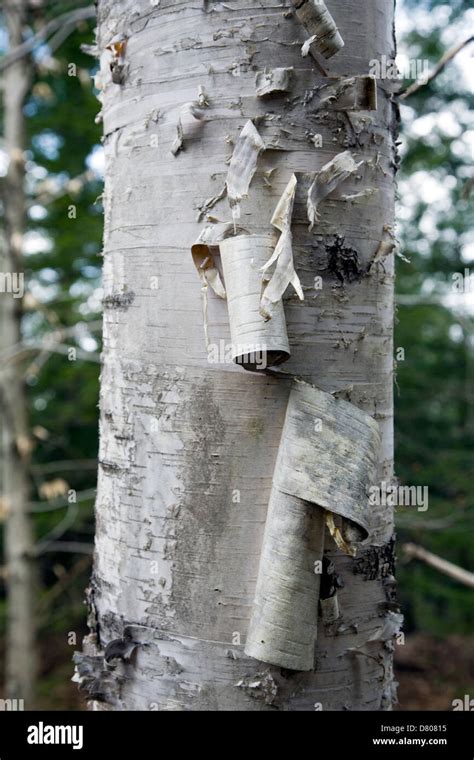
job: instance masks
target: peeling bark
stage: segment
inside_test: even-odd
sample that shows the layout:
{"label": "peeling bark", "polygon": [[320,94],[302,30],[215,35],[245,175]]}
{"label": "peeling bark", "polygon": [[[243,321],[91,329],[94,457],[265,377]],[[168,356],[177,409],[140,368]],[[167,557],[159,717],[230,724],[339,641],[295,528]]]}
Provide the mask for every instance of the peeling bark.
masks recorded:
{"label": "peeling bark", "polygon": [[293,68],[277,68],[257,73],[256,80],[256,92],[257,96],[262,98],[277,94],[286,93],[291,89],[294,70]]}
{"label": "peeling bark", "polygon": [[312,184],[308,192],[308,204],[307,208],[310,225],[310,232],[319,218],[318,206],[325,198],[337,188],[339,184],[345,180],[361,166],[362,162],[357,165],[349,151],[345,151],[323,166],[321,170],[317,173]]}
{"label": "peeling bark", "polygon": [[262,150],[264,150],[265,145],[253,123],[249,120],[244,127],[236,143],[231,159],[226,181],[227,193],[234,218],[240,218],[240,203],[244,197],[248,196],[249,187],[256,170],[258,156]]}
{"label": "peeling bark", "polygon": [[[314,666],[320,579],[322,571],[326,509],[330,514],[333,527],[333,513],[362,528],[361,538],[367,537],[370,523],[368,497],[368,489],[374,479],[380,438],[376,421],[352,405],[334,398],[305,383],[296,383],[290,395],[276,463],[262,548],[254,605],[244,652],[255,658],[291,670],[312,670]],[[353,557],[356,548],[348,550],[342,538],[336,544]],[[330,533],[335,538],[335,530]]]}
{"label": "peeling bark", "polygon": [[280,364],[288,359],[290,354],[283,303],[281,297],[273,302],[272,319],[266,322],[260,312],[260,308],[263,284],[261,270],[265,265],[273,248],[273,238],[268,236],[244,235],[225,239],[220,244],[220,249],[226,286],[232,347],[232,360],[249,370],[265,370],[270,367]]}
{"label": "peeling bark", "polygon": [[265,272],[276,263],[275,269],[268,280],[263,283],[260,305],[260,313],[266,320],[272,317],[276,304],[279,304],[288,286],[292,285],[300,300],[304,300],[304,296],[299,279],[294,267],[291,226],[297,180],[296,176],[293,174],[279,201],[270,222],[281,234],[272,256],[264,265],[261,271]]}
{"label": "peeling bark", "polygon": [[375,78],[371,76],[358,76],[356,77],[349,77],[337,78],[317,88],[317,106],[318,110],[325,109],[336,111],[368,111],[377,110],[377,84]]}
{"label": "peeling bark", "polygon": [[316,51],[327,59],[333,56],[344,46],[344,42],[338,30],[335,22],[323,0],[292,0],[292,3],[296,10],[296,16],[310,36],[308,48],[310,52]]}
{"label": "peeling bark", "polygon": [[[381,604],[388,604],[382,579],[353,571],[358,560],[386,545],[393,533],[392,512],[375,506],[369,515],[369,534],[355,559],[340,552],[326,531],[325,552],[342,584],[337,590],[340,618],[332,625],[319,624],[313,671],[294,672],[260,663],[244,653],[277,454],[293,377],[299,377],[331,394],[345,388],[349,403],[378,421],[382,437],[377,479],[390,480],[392,462],[392,386],[393,253],[369,276],[364,276],[378,246],[383,225],[393,225],[394,121],[390,94],[379,84],[377,110],[366,114],[312,111],[304,95],[327,82],[311,57],[301,58],[302,25],[274,4],[253,2],[196,4],[164,0],[153,10],[145,0],[98,0],[100,51],[117,34],[126,34],[128,71],[120,88],[109,81],[102,91],[106,161],[104,256],[104,296],[129,289],[135,293],[133,308],[105,310],[101,406],[101,431],[94,594],[98,630],[91,644],[99,654],[131,624],[145,625],[147,646],[138,647],[113,705],[94,703],[101,709],[218,710],[313,710],[317,702],[325,709],[389,710],[392,699],[391,655],[379,640],[370,643],[372,657],[346,651],[364,644],[381,627]],[[224,192],[231,154],[249,120],[264,144],[240,203],[240,225],[249,233],[224,240],[224,247],[243,237],[269,241],[259,267],[270,257],[279,233],[271,234],[270,218],[293,173],[297,178],[291,228],[294,264],[306,299],[285,293],[284,306],[291,356],[285,364],[270,372],[248,373],[231,361],[211,365],[203,339],[201,288],[189,251],[203,229],[197,215],[208,224],[233,223]],[[331,61],[331,73],[342,78],[366,75],[369,59],[393,54],[391,2],[350,3],[334,0],[330,7],[346,45]],[[320,216],[311,233],[308,229],[307,197],[309,186],[321,169],[349,146],[356,164],[365,162],[318,205]],[[180,107],[193,100],[200,83],[211,96],[204,129],[176,159],[171,153]],[[360,275],[341,284],[335,272],[328,271],[328,249],[337,235],[357,253]],[[255,73],[266,69],[294,68],[292,93],[258,98],[255,89]],[[213,341],[231,342],[227,302],[209,292],[208,321]],[[159,111],[158,144],[151,144],[145,121],[152,111]],[[341,198],[369,188],[379,190],[357,205]],[[308,139],[308,131],[322,135],[320,148]],[[159,274],[159,291],[150,288],[150,277]],[[267,679],[268,687],[246,686]]]}

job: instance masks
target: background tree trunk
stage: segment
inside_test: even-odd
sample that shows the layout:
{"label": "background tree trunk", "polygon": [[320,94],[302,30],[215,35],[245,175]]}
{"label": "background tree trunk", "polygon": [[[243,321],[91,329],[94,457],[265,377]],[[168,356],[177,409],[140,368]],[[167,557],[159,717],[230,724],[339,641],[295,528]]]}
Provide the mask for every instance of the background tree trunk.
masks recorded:
{"label": "background tree trunk", "polygon": [[[105,318],[101,405],[101,433],[95,568],[90,592],[92,632],[78,661],[83,676],[86,660],[99,674],[100,689],[89,680],[89,693],[116,709],[235,710],[390,709],[393,693],[390,635],[382,630],[393,603],[393,534],[391,510],[374,508],[372,545],[363,547],[355,560],[340,553],[328,536],[325,547],[344,586],[338,593],[342,616],[336,627],[319,625],[315,670],[307,673],[280,670],[247,657],[243,652],[254,593],[271,480],[291,382],[294,375],[330,392],[339,392],[378,420],[383,438],[378,477],[389,481],[392,475],[392,375],[393,267],[390,255],[370,269],[386,226],[393,223],[396,118],[386,82],[378,81],[378,111],[366,115],[316,111],[304,92],[327,81],[312,57],[301,57],[300,49],[307,36],[287,2],[149,2],[98,0],[98,39],[102,65],[106,162],[104,261]],[[271,213],[293,172],[313,173],[346,148],[363,164],[324,204],[320,221],[310,234],[304,201],[297,198],[293,219],[295,265],[305,291],[304,303],[288,292],[285,306],[292,357],[274,373],[250,374],[232,364],[209,364],[204,339],[200,283],[189,252],[205,221],[197,221],[204,202],[222,191],[234,142],[248,119],[253,119],[266,145],[238,222],[256,234],[269,234]],[[346,46],[324,65],[331,75],[368,74],[370,60],[394,56],[392,0],[335,0],[329,6]],[[113,676],[102,671],[100,653],[112,639],[122,638],[124,625],[141,626],[132,634],[142,642],[130,665],[119,665]],[[255,74],[267,67],[295,67],[292,92],[266,100],[255,97]],[[200,85],[208,102],[203,121],[184,128],[184,151],[171,153],[183,104],[197,100]],[[209,296],[210,342],[230,341],[226,303]],[[127,37],[124,66],[121,84],[112,82],[105,47],[113,40]],[[208,213],[222,221],[231,219],[227,199],[222,200]],[[340,198],[370,188],[378,192],[355,202]],[[311,140],[314,133],[322,135],[322,148]],[[323,277],[322,291],[314,288],[316,276]]]}
{"label": "background tree trunk", "polygon": [[[32,524],[28,513],[29,481],[27,468],[30,452],[30,442],[22,366],[13,358],[2,366],[0,384],[2,413],[1,464],[2,502],[6,518],[5,531],[5,545],[7,600],[6,693],[9,699],[23,699],[26,708],[31,709],[33,705],[36,664],[34,608],[35,601]],[[4,249],[2,253],[1,271],[10,275],[24,277],[22,255],[25,220],[24,156],[25,146],[25,124],[23,107],[30,83],[30,65],[28,57],[23,56],[5,70],[3,81],[4,124],[5,149],[9,160],[8,172],[2,187],[5,224]],[[0,350],[9,350],[21,341],[21,293],[2,292],[1,297],[1,329]],[[4,11],[11,51],[23,41],[27,4],[22,0],[6,3]]]}

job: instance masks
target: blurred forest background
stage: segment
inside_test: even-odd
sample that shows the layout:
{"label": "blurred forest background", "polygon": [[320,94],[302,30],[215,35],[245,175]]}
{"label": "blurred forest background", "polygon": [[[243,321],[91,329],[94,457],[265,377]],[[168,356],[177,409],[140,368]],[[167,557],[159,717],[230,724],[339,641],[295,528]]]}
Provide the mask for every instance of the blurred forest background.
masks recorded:
{"label": "blurred forest background", "polygon": [[[402,102],[401,114],[398,234],[403,259],[398,259],[396,346],[396,471],[401,484],[429,486],[429,509],[422,513],[411,507],[397,509],[399,595],[405,616],[405,644],[396,649],[400,709],[451,709],[452,699],[474,694],[474,595],[471,589],[404,553],[403,546],[413,542],[465,569],[472,569],[474,512],[474,241],[468,225],[472,217],[474,134],[472,123],[472,45],[466,46],[431,83]],[[33,47],[31,59],[32,79],[24,111],[27,129],[26,184],[28,214],[24,248],[25,296],[23,297],[22,344],[0,356],[0,362],[18,362],[25,381],[30,437],[33,444],[29,464],[30,498],[39,580],[35,614],[39,641],[39,674],[35,706],[41,709],[85,709],[72,679],[72,654],[85,632],[84,590],[90,576],[94,528],[93,510],[98,440],[98,394],[100,363],[102,192],[101,125],[96,118],[99,108],[92,83],[98,62],[80,47],[93,45],[93,18],[59,27]],[[398,4],[398,52],[434,66],[447,50],[470,35],[474,27],[474,3],[455,0],[406,0]],[[30,0],[28,15],[29,34],[34,35],[50,20],[86,4],[78,2]],[[5,556],[0,557],[0,663],[5,662]],[[9,52],[4,20],[0,15],[0,53]],[[0,184],[8,168],[0,137]],[[0,672],[0,698],[6,696]],[[0,504],[0,537],[4,518]]]}

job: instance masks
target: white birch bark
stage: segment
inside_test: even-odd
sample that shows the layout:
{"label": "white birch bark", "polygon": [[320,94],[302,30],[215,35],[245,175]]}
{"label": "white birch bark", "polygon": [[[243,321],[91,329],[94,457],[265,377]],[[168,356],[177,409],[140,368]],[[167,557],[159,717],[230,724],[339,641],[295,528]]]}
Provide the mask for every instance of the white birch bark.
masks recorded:
{"label": "white birch bark", "polygon": [[[22,368],[14,361],[4,363],[0,371],[1,446],[1,498],[5,519],[4,542],[7,594],[6,673],[6,696],[11,699],[24,699],[25,709],[32,709],[36,674],[35,629],[34,609],[36,596],[34,581],[32,526],[28,512],[28,498],[29,494],[27,465],[30,448]],[[23,56],[7,68],[3,78],[4,127],[5,148],[9,163],[2,190],[5,227],[0,269],[3,274],[23,277],[22,251],[25,220],[24,157],[25,143],[25,126],[23,107],[30,81],[29,60]],[[17,292],[0,292],[0,318],[1,326],[0,351],[10,349],[21,341],[21,301],[18,278],[16,282]],[[10,51],[22,43],[27,4],[24,0],[16,0],[5,6],[4,10]]]}
{"label": "white birch bark", "polygon": [[[95,567],[90,592],[92,632],[78,661],[78,681],[102,709],[235,710],[389,709],[392,702],[391,639],[376,636],[393,605],[392,514],[374,509],[371,542],[354,558],[341,553],[328,533],[325,538],[326,556],[338,594],[330,614],[319,621],[314,670],[302,673],[267,665],[244,654],[274,469],[292,378],[296,376],[329,392],[338,392],[378,421],[382,438],[378,477],[390,480],[392,469],[392,387],[393,253],[370,270],[386,225],[393,225],[395,114],[383,82],[378,84],[378,111],[346,114],[319,107],[315,87],[328,84],[313,56],[301,57],[301,47],[308,35],[288,2],[224,2],[168,0],[150,4],[144,0],[98,0],[98,23],[106,160],[104,262],[104,291],[113,307],[105,310],[101,408],[101,432]],[[212,364],[207,357],[202,315],[201,284],[189,252],[206,222],[231,222],[231,210],[223,192],[233,146],[250,118],[268,147],[260,154],[247,199],[241,200],[239,224],[253,235],[268,236],[273,212],[293,173],[299,177],[292,222],[294,264],[306,297],[302,303],[290,288],[284,298],[291,358],[269,373],[250,373],[230,363]],[[344,78],[367,74],[370,59],[394,55],[392,0],[334,0],[329,6],[345,47],[323,64],[327,73]],[[307,194],[315,173],[346,149],[361,166],[320,203],[313,231],[308,230]],[[266,69],[292,69],[291,91],[264,98],[256,96],[255,77]],[[130,661],[105,672],[102,654],[111,641],[122,637],[125,625],[139,643]],[[227,303],[209,290],[208,319],[210,342],[230,341]],[[127,36],[123,83],[112,83],[106,45]],[[173,152],[182,107],[205,93],[204,119],[182,125],[182,150]]]}

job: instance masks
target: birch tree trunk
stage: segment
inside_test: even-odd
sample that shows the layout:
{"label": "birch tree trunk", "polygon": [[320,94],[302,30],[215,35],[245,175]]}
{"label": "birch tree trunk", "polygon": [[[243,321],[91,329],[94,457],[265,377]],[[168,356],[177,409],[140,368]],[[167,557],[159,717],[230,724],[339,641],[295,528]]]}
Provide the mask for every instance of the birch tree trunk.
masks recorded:
{"label": "birch tree trunk", "polygon": [[[91,632],[77,661],[79,682],[100,709],[217,710],[386,710],[394,697],[391,659],[394,599],[392,513],[373,507],[371,537],[353,558],[342,553],[327,534],[326,557],[337,581],[340,617],[319,623],[314,671],[297,672],[262,663],[244,654],[274,468],[293,376],[331,393],[337,393],[378,420],[382,439],[378,477],[387,481],[392,477],[392,374],[393,268],[390,229],[393,221],[396,115],[386,81],[377,81],[378,110],[346,112],[322,102],[316,86],[335,84],[324,75],[343,77],[368,74],[370,60],[394,56],[392,0],[333,0],[329,8],[346,46],[329,60],[300,55],[307,34],[290,2],[210,2],[98,0],[98,27],[106,159],[104,260],[104,343],[95,567],[89,594]],[[346,149],[360,166],[319,206],[320,219],[309,232],[305,196],[296,197],[292,223],[294,261],[306,298],[301,302],[289,289],[284,300],[291,359],[268,372],[248,372],[232,363],[209,361],[204,338],[201,285],[189,252],[205,223],[232,219],[225,196],[211,206],[207,201],[222,195],[233,147],[250,118],[265,144],[237,223],[255,235],[268,236],[273,212],[294,171],[304,189],[322,167]],[[211,345],[230,344],[227,304],[210,291],[207,318]],[[293,68],[290,90],[266,97],[256,96],[256,74],[275,68]],[[139,643],[129,661],[113,659],[111,650],[129,652],[131,640]],[[106,651],[117,667],[105,668],[102,655]],[[201,109],[198,119],[189,115],[190,102]]]}
{"label": "birch tree trunk", "polygon": [[[5,548],[7,595],[6,690],[8,699],[22,699],[27,710],[32,708],[36,671],[34,604],[35,600],[32,527],[28,511],[29,483],[27,469],[30,451],[30,445],[22,369],[14,359],[3,364],[0,376],[0,400],[2,416],[1,455],[1,486],[3,511],[6,519],[4,536]],[[25,222],[24,153],[25,149],[25,124],[23,107],[30,83],[30,65],[27,57],[22,57],[7,68],[3,80],[4,128],[5,147],[9,163],[2,190],[5,225],[1,266],[3,280],[0,311],[1,327],[0,350],[6,352],[21,342],[21,299],[23,287],[23,272],[22,253]],[[9,49],[13,50],[23,42],[23,30],[25,25],[27,4],[24,0],[16,0],[5,5],[4,11],[8,34]]]}

